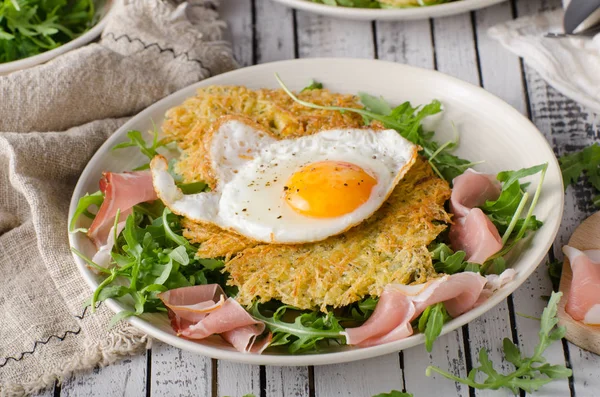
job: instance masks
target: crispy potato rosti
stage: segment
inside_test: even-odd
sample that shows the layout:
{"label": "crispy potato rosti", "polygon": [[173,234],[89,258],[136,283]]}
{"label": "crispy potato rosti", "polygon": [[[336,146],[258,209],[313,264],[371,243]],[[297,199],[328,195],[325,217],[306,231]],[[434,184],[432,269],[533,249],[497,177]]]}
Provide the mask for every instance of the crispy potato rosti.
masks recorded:
{"label": "crispy potato rosti", "polygon": [[[241,304],[249,306],[256,298],[263,302],[274,299],[304,309],[336,307],[348,305],[368,295],[378,296],[387,283],[420,283],[437,276],[427,247],[447,226],[451,217],[444,211],[444,204],[451,192],[447,182],[437,177],[426,160],[419,158],[380,209],[366,221],[344,233],[316,243],[289,245],[265,244],[209,224],[197,224],[187,219],[183,220],[184,236],[195,243],[200,243],[199,256],[204,258],[225,257],[225,270],[231,274],[228,283],[239,288],[237,299]],[[205,145],[212,132],[223,120],[232,117],[245,120],[277,138],[287,138],[308,135],[325,129],[365,127],[362,118],[356,114],[310,109],[294,103],[282,90],[264,90],[252,91],[244,87],[219,87],[213,86],[199,90],[197,96],[187,100],[180,106],[169,110],[163,128],[169,139],[176,141],[185,153],[175,168],[187,182],[206,179],[213,188],[215,183]],[[318,104],[352,107],[361,107],[356,97],[331,93],[326,90],[313,90],[298,94],[301,98]]]}
{"label": "crispy potato rosti", "polygon": [[[343,128],[359,128],[364,126],[362,117],[354,113],[311,109],[295,103],[283,90],[270,90],[264,89],[253,91],[245,87],[233,86],[210,86],[198,90],[197,96],[186,99],[183,104],[168,111],[162,128],[168,140],[176,141],[183,150],[182,160],[176,165],[176,171],[181,174],[185,182],[201,180],[205,181],[213,188],[215,184],[214,177],[210,171],[210,162],[207,156],[203,137],[218,125],[217,120],[223,116],[233,115],[237,118],[243,117],[259,126],[277,138],[289,138],[309,135],[326,129]],[[361,107],[356,96],[336,94],[321,89],[303,91],[298,96],[302,99],[326,106]]]}

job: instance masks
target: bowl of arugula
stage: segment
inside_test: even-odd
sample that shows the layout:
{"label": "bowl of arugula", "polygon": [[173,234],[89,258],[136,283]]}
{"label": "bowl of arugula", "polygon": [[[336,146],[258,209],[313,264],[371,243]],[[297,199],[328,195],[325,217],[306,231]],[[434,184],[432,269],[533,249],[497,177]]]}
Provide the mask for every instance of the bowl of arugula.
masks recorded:
{"label": "bowl of arugula", "polygon": [[112,5],[112,0],[8,0],[0,3],[0,75],[31,67],[48,61],[66,52],[84,45],[95,39],[102,31],[107,21],[107,17]]}

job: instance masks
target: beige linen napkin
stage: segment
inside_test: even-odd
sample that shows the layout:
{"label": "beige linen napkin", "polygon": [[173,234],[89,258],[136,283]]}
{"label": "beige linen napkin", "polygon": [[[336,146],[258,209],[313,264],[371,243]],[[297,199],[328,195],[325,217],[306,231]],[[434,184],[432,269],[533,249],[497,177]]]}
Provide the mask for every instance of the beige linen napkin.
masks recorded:
{"label": "beige linen napkin", "polygon": [[192,83],[236,67],[228,45],[220,40],[223,23],[217,19],[215,0],[192,0],[179,5],[159,0],[125,0],[118,4],[99,42],[64,55],[45,65],[0,77],[0,395],[15,395],[30,393],[49,386],[70,372],[108,364],[124,356],[144,349],[148,342],[147,337],[124,323],[108,330],[108,323],[112,313],[102,304],[93,316],[82,304],[92,293],[79,274],[72,259],[67,238],[67,211],[74,186],[84,166],[103,141],[130,116],[170,93]]}

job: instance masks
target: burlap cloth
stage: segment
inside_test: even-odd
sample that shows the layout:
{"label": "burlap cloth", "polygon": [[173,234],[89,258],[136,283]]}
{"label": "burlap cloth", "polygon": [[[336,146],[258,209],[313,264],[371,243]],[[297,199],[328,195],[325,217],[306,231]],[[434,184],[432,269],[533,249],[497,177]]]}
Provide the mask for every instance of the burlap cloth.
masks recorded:
{"label": "burlap cloth", "polygon": [[76,370],[88,370],[98,365],[106,365],[122,357],[145,349],[149,341],[147,337],[124,323],[107,329],[112,313],[102,304],[94,315],[82,305],[92,292],[79,274],[72,259],[67,238],[67,212],[73,188],[84,166],[103,141],[131,116],[161,98],[187,85],[236,67],[229,46],[220,40],[223,23],[217,19],[215,0],[192,0],[180,6],[161,0],[126,0],[117,6],[99,42],[69,53],[42,66],[0,77],[0,395],[19,395],[52,386],[55,381]]}

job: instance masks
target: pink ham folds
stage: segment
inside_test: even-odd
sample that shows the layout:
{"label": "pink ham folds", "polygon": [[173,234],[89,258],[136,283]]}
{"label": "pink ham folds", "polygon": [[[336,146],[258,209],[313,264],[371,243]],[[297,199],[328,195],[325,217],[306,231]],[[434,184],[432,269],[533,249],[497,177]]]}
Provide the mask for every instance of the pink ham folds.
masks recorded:
{"label": "pink ham folds", "polygon": [[453,180],[453,187],[450,200],[450,209],[454,215],[453,224],[450,228],[449,238],[453,249],[466,251],[466,261],[481,264],[502,248],[502,241],[497,229],[481,209],[475,207],[481,206],[488,200],[496,200],[501,194],[501,185],[493,175],[482,174],[470,169]]}
{"label": "pink ham folds", "polygon": [[344,333],[348,344],[363,347],[378,345],[399,340],[412,335],[413,331],[410,322],[417,318],[428,306],[442,302],[450,315],[454,317],[458,316],[481,304],[493,291],[514,278],[514,271],[510,269],[490,280],[491,284],[488,289],[488,279],[478,273],[468,272],[447,275],[420,285],[412,285],[390,284],[384,290],[373,314],[362,326],[354,328],[347,328]]}
{"label": "pink ham folds", "polygon": [[138,172],[119,173],[105,172],[100,181],[100,190],[104,193],[105,198],[93,222],[88,231],[88,235],[98,248],[107,244],[108,237],[114,221],[118,209],[120,209],[120,219],[123,220],[131,213],[133,206],[143,202],[152,201],[157,199],[152,182],[151,172],[147,171],[142,171]]}
{"label": "pink ham folds", "polygon": [[259,339],[265,330],[265,324],[256,320],[235,300],[227,297],[221,287],[215,284],[178,288],[164,292],[158,295],[167,308],[172,327],[178,335],[193,339],[204,339],[214,334],[218,334],[238,350],[245,353],[255,353],[259,354],[267,348],[273,335],[269,332],[266,337]]}
{"label": "pink ham folds", "polygon": [[572,318],[585,324],[600,325],[600,250],[591,250],[581,251],[575,248],[568,246],[563,246],[563,252],[568,258],[571,265],[573,275],[570,290],[567,299],[565,310]]}

